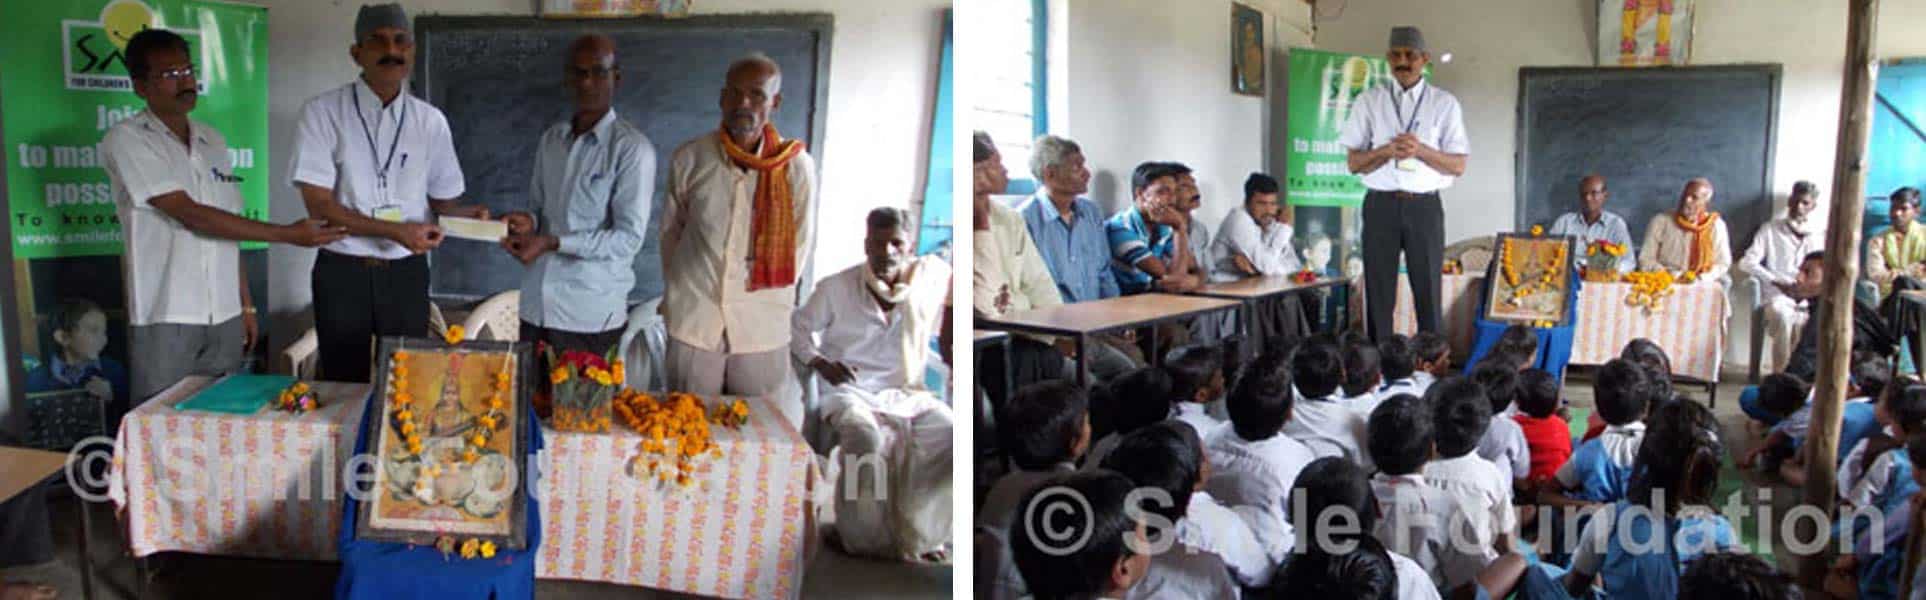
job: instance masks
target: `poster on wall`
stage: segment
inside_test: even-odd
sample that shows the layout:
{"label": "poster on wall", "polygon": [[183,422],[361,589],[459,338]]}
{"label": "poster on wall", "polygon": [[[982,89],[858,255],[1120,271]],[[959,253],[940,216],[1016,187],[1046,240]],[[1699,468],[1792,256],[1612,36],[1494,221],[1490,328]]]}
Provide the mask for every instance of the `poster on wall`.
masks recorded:
{"label": "poster on wall", "polygon": [[1640,67],[1684,65],[1689,64],[1693,24],[1693,0],[1599,0],[1598,66]]}
{"label": "poster on wall", "polygon": [[[191,116],[224,134],[244,201],[243,217],[266,219],[269,199],[267,60],[268,17],[266,8],[215,0],[75,0],[9,3],[0,22],[0,56],[8,57],[0,78],[0,146],[4,146],[7,235],[13,258],[10,281],[19,328],[20,363],[28,394],[77,389],[120,408],[128,405],[125,295],[121,268],[122,234],[99,144],[110,127],[145,110],[143,101],[133,93],[123,54],[128,40],[144,28],[164,28],[185,37],[195,67],[199,99]],[[256,298],[265,298],[264,243],[245,243],[243,257]]]}
{"label": "poster on wall", "polygon": [[1293,47],[1289,54],[1289,75],[1287,91],[1287,171],[1282,178],[1288,203],[1294,206],[1354,207],[1361,204],[1366,191],[1359,176],[1351,174],[1346,161],[1347,151],[1338,142],[1339,134],[1357,97],[1365,90],[1394,81],[1384,57],[1359,55]]}
{"label": "poster on wall", "polygon": [[542,18],[621,18],[643,16],[681,17],[688,15],[692,0],[543,0],[540,5]]}

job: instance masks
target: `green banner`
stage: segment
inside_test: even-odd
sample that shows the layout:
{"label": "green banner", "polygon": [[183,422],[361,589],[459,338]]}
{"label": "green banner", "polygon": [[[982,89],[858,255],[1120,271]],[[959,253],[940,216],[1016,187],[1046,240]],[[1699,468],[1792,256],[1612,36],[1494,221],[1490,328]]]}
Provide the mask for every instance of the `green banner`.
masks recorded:
{"label": "green banner", "polygon": [[[143,101],[133,93],[122,54],[127,39],[143,28],[167,28],[186,38],[196,66],[201,95],[192,117],[219,130],[227,140],[249,218],[266,219],[269,191],[267,63],[268,14],[264,7],[203,0],[63,0],[8,2],[0,11],[0,117],[4,137],[9,223],[15,259],[119,254],[122,250],[121,231],[98,144],[110,126],[145,109]],[[251,242],[243,248],[262,248],[266,245]]]}
{"label": "green banner", "polygon": [[1287,133],[1289,142],[1284,183],[1286,199],[1290,205],[1352,207],[1360,205],[1366,190],[1359,176],[1350,174],[1346,160],[1347,150],[1338,144],[1338,137],[1356,97],[1371,87],[1393,81],[1389,67],[1384,58],[1293,47],[1289,54]]}

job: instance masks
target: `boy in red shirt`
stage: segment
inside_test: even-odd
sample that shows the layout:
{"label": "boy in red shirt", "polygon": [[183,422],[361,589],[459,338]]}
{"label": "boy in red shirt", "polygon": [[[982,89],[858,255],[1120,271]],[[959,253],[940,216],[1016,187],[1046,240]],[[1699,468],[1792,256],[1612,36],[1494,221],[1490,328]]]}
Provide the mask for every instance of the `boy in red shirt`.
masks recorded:
{"label": "boy in red shirt", "polygon": [[1568,460],[1572,453],[1572,436],[1568,422],[1559,416],[1558,411],[1561,404],[1559,383],[1555,376],[1546,371],[1534,368],[1520,373],[1520,391],[1517,404],[1518,411],[1514,418],[1523,430],[1530,453],[1530,466],[1527,479],[1534,482],[1552,479],[1559,468]]}

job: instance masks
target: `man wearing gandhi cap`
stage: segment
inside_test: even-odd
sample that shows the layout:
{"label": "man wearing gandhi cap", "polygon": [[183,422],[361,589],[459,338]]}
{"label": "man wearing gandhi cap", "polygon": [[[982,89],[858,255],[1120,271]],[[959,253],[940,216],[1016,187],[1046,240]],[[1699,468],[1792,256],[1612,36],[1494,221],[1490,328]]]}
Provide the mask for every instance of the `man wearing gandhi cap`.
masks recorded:
{"label": "man wearing gandhi cap", "polygon": [[429,265],[424,254],[442,241],[434,215],[488,218],[486,206],[456,204],[465,188],[446,119],[439,110],[403,90],[414,59],[415,45],[406,13],[399,4],[363,5],[357,14],[350,56],[362,69],[358,79],[313,97],[302,107],[290,168],[292,184],[299,189],[309,215],[347,228],[351,236],[324,246],[318,253],[311,275],[321,377],[336,381],[368,381],[372,336],[427,334]]}
{"label": "man wearing gandhi cap", "polygon": [[1442,206],[1438,192],[1464,173],[1469,147],[1458,99],[1424,80],[1429,57],[1420,29],[1403,25],[1392,30],[1387,57],[1395,82],[1359,94],[1337,141],[1348,150],[1348,170],[1361,175],[1368,192],[1364,198],[1362,245],[1369,335],[1379,341],[1390,335],[1401,251],[1406,264],[1420,331],[1439,331],[1443,230]]}

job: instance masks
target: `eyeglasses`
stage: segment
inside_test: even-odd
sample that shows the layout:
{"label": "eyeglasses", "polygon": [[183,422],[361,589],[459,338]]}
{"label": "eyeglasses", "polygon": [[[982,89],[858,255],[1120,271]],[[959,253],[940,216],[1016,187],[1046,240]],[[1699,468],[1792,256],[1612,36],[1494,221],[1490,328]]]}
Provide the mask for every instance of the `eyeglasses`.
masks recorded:
{"label": "eyeglasses", "polygon": [[197,73],[197,69],[191,65],[182,67],[155,72],[154,77],[158,79],[182,81],[194,79]]}
{"label": "eyeglasses", "polygon": [[619,72],[619,68],[607,68],[598,66],[590,69],[584,69],[572,66],[567,69],[567,73],[572,77],[582,79],[607,79]]}

